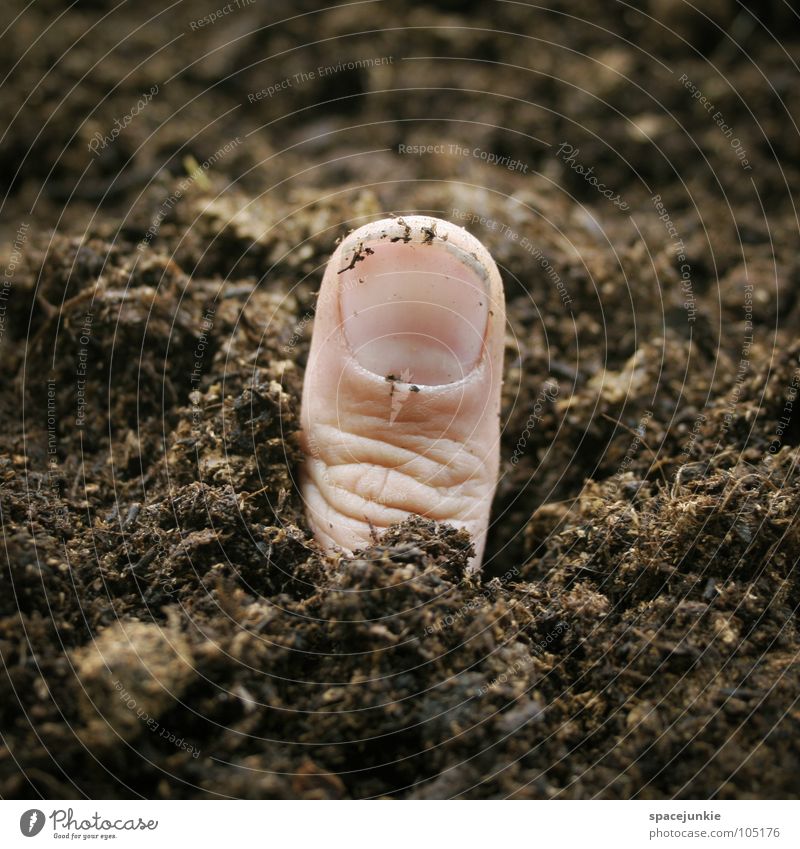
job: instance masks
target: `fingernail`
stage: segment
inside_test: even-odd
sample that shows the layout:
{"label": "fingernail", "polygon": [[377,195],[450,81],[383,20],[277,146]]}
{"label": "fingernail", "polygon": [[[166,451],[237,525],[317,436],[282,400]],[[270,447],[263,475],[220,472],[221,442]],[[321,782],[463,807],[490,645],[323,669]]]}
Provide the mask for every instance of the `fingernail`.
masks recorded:
{"label": "fingernail", "polygon": [[340,301],[345,335],[355,358],[361,366],[382,377],[392,376],[405,382],[427,385],[440,385],[457,381],[471,373],[483,355],[489,311],[487,273],[475,256],[456,244],[458,238],[473,239],[462,229],[456,239],[443,238],[425,227],[425,218],[397,219],[378,233],[365,227],[350,236],[345,244],[339,276]]}

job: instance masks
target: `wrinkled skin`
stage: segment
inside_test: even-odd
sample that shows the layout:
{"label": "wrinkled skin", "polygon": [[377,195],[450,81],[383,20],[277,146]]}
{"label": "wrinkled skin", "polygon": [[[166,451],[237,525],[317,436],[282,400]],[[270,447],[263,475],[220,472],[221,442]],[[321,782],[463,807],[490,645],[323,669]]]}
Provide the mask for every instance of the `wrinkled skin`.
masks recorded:
{"label": "wrinkled skin", "polygon": [[321,287],[303,393],[302,442],[306,458],[300,482],[308,517],[318,540],[329,549],[351,551],[370,543],[375,534],[414,513],[469,530],[476,550],[470,569],[480,568],[499,465],[499,418],[505,312],[502,283],[497,267],[484,247],[462,227],[424,215],[376,221],[351,233],[338,247],[327,264]]}

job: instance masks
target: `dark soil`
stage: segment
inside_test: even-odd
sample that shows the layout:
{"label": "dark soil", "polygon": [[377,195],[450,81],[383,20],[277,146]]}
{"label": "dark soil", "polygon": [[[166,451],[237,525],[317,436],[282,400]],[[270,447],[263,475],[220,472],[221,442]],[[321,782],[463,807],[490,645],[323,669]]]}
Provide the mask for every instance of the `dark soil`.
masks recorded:
{"label": "dark soil", "polygon": [[[800,579],[799,241],[797,216],[800,25],[788,3],[754,4],[759,20],[733,0],[713,0],[699,13],[679,0],[650,0],[644,4],[556,2],[550,10],[509,2],[371,2],[340,7],[259,0],[200,28],[190,24],[225,4],[140,0],[123,4],[6,1],[2,8],[2,111],[3,255],[0,300],[0,512],[3,552],[0,580],[0,795],[60,797],[797,797],[800,768]],[[299,400],[320,272],[338,237],[372,217],[414,212],[460,220],[493,251],[505,277],[509,318],[502,474],[482,581],[464,577],[470,541],[451,528],[411,520],[354,558],[328,559],[312,542],[296,487]],[[464,145],[417,156],[399,145]],[[509,158],[505,167],[482,160],[479,151]],[[137,101],[155,85],[158,92],[134,114]],[[129,117],[104,148],[97,142]]]}

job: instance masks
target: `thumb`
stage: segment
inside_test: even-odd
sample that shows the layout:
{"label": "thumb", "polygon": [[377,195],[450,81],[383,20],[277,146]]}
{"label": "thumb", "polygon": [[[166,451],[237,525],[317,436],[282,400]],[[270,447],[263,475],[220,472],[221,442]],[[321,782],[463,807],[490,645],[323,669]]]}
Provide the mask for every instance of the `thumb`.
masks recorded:
{"label": "thumb", "polygon": [[458,225],[422,215],[376,221],[351,233],[337,248],[326,267],[319,295],[302,402],[302,439],[306,459],[300,480],[308,517],[318,540],[327,547],[351,551],[369,543],[372,533],[415,514],[468,529],[476,549],[473,568],[481,563],[499,464],[499,414],[505,314],[502,284],[497,267],[481,243]]}

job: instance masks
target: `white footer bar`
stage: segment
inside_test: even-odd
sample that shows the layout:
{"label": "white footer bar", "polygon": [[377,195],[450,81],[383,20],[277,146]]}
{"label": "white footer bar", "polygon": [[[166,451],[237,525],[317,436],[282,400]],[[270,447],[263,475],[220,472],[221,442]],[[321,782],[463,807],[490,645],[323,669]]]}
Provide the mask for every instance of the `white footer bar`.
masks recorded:
{"label": "white footer bar", "polygon": [[800,803],[791,801],[653,802],[649,801],[429,802],[370,801],[366,802],[236,801],[28,801],[0,801],[0,846],[91,845],[228,849],[310,847],[362,849],[407,849],[438,846],[461,849],[500,849],[507,846],[591,849],[639,847],[800,847]]}

